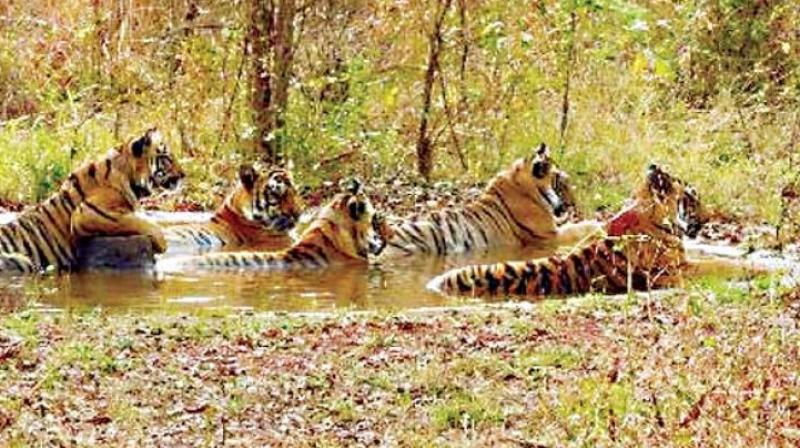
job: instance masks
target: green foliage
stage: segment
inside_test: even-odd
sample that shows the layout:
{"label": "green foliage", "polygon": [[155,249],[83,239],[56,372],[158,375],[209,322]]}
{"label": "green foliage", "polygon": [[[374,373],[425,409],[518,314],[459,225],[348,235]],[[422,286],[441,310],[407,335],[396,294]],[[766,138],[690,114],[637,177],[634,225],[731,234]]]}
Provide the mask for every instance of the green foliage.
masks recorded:
{"label": "green foliage", "polygon": [[[667,162],[672,170],[695,184],[713,209],[775,223],[780,212],[779,191],[786,181],[798,90],[798,10],[791,1],[750,2],[719,0],[660,2],[633,0],[563,0],[537,3],[491,0],[468,5],[463,15],[454,1],[444,23],[442,54],[434,85],[430,123],[438,178],[484,179],[543,140],[557,147],[564,86],[570,78],[569,118],[560,164],[573,175],[585,211],[616,206],[649,161]],[[82,0],[52,9],[39,0],[0,6],[0,13],[18,19],[0,28],[0,130],[0,196],[28,202],[46,197],[73,166],[153,124],[159,124],[185,157],[190,179],[184,194],[209,206],[241,160],[253,157],[255,131],[250,100],[249,2],[183,3],[143,0],[133,10]],[[298,13],[293,66],[285,128],[278,133],[302,183],[311,184],[356,173],[368,179],[413,175],[424,69],[427,58],[432,2],[412,5],[397,1],[366,4],[353,0],[313,3]]]}
{"label": "green foliage", "polygon": [[711,100],[722,91],[727,90],[742,94],[744,102],[796,102],[800,50],[798,44],[796,30],[800,15],[795,3],[790,1],[753,2],[738,0],[706,0],[697,3],[696,8],[684,8],[684,32],[688,38],[681,59],[682,68],[681,77],[685,85],[682,93],[692,100],[703,102]]}

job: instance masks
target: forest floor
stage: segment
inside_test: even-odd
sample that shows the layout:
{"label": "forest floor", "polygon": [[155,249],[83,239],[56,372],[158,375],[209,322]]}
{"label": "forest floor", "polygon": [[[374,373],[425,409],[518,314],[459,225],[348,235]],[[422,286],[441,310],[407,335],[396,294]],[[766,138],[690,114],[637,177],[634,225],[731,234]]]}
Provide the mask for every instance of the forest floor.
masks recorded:
{"label": "forest floor", "polygon": [[800,444],[800,297],[777,294],[771,282],[760,279],[742,290],[716,284],[690,285],[681,292],[635,297],[602,297],[404,313],[347,313],[328,315],[297,315],[212,312],[184,314],[45,313],[23,307],[0,318],[0,446],[365,446],[378,444],[412,446],[577,446],[606,445],[645,446],[783,446]]}

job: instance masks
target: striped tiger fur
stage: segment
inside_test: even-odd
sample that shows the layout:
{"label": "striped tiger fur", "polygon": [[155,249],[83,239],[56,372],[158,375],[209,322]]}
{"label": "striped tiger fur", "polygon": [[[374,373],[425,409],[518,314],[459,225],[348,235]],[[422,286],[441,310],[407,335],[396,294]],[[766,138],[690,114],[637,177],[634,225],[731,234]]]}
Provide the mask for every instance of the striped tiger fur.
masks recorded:
{"label": "striped tiger fur", "polygon": [[359,182],[353,181],[344,192],[337,194],[328,205],[322,208],[315,219],[294,244],[290,248],[275,252],[220,252],[196,256],[175,257],[163,260],[157,264],[157,270],[164,272],[174,272],[204,270],[271,270],[320,269],[336,263],[366,263],[370,254],[379,254],[385,245],[385,241],[391,236],[391,230],[379,213],[377,214]]}
{"label": "striped tiger fur", "polygon": [[533,260],[469,266],[451,270],[433,279],[428,285],[429,289],[448,293],[478,296],[493,295],[508,295],[537,296],[578,294],[592,291],[623,292],[630,288],[641,290],[668,284],[687,262],[681,235],[694,237],[706,221],[700,202],[694,189],[673,177],[656,165],[651,165],[648,170],[644,184],[635,195],[633,204],[606,225],[608,236],[565,255]]}
{"label": "striped tiger fur", "polygon": [[542,143],[532,156],[517,160],[507,169],[498,174],[489,184],[478,199],[461,207],[433,211],[403,219],[390,219],[395,235],[389,242],[383,257],[404,256],[419,254],[444,255],[478,251],[507,246],[557,246],[576,241],[600,228],[601,223],[593,221],[586,221],[580,224],[569,224],[559,227],[559,219],[574,203],[567,175],[553,166],[548,147]]}
{"label": "striped tiger fur", "polygon": [[140,137],[112,150],[101,160],[88,163],[73,171],[57,192],[43,202],[24,212],[13,222],[0,226],[0,272],[21,273],[34,273],[49,269],[60,271],[73,268],[77,243],[82,238],[98,235],[145,235],[150,237],[156,251],[163,252],[167,243],[158,227],[134,215],[139,198],[149,195],[154,188],[175,188],[183,177],[183,172],[168,150],[159,131],[153,127]]}
{"label": "striped tiger fur", "polygon": [[208,222],[202,223],[176,225],[165,227],[164,232],[169,246],[168,253],[187,247],[196,250],[226,249],[253,250],[279,250],[290,246],[292,242],[289,232],[294,226],[303,208],[303,202],[295,186],[290,172],[282,168],[257,169],[246,163],[240,167],[238,184]]}

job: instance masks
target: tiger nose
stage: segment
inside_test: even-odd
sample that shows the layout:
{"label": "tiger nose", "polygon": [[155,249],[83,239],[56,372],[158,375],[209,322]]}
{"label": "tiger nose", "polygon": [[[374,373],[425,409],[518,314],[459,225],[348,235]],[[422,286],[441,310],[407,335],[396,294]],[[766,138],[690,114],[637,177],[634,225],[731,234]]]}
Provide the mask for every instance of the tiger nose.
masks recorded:
{"label": "tiger nose", "polygon": [[566,211],[566,207],[563,202],[559,201],[558,202],[554,207],[554,214],[558,217],[562,216]]}

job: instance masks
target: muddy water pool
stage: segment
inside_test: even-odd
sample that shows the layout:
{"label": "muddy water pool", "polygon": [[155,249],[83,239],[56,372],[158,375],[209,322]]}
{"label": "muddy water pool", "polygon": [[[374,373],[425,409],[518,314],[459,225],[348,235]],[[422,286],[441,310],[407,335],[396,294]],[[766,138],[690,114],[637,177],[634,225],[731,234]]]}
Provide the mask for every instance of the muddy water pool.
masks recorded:
{"label": "muddy water pool", "polygon": [[177,274],[164,274],[157,271],[112,271],[77,273],[35,280],[35,291],[43,306],[59,308],[96,307],[123,309],[140,308],[193,308],[204,307],[250,309],[274,311],[330,311],[340,309],[402,309],[463,304],[465,300],[445,297],[425,289],[425,285],[431,278],[447,269],[468,263],[493,261],[511,258],[520,259],[543,255],[534,251],[505,252],[477,256],[437,259],[418,258],[394,260],[368,266],[340,265],[321,270],[249,273],[189,272]]}
{"label": "muddy water pool", "polygon": [[[542,256],[547,253],[535,250],[513,249],[494,253],[444,258],[415,257],[390,260],[368,266],[356,265],[337,265],[321,270],[252,273],[188,272],[177,274],[163,274],[156,269],[144,271],[109,271],[78,273],[48,277],[1,279],[8,285],[25,289],[27,293],[35,296],[43,308],[101,307],[116,310],[175,308],[182,309],[215,308],[231,308],[273,311],[330,311],[340,309],[402,309],[463,304],[466,299],[450,298],[426,290],[425,285],[431,278],[447,269],[469,263],[486,262]],[[171,223],[204,221],[209,214],[179,213],[147,213],[149,219]],[[13,219],[13,214],[0,214],[0,223]],[[186,251],[181,251],[168,256],[186,255]]]}
{"label": "muddy water pool", "polygon": [[[14,278],[0,279],[5,285],[22,289],[34,296],[42,307],[59,309],[100,307],[111,310],[210,309],[214,308],[298,312],[349,310],[398,310],[425,307],[450,306],[479,302],[460,298],[449,298],[425,289],[426,283],[436,275],[448,269],[466,264],[532,258],[547,255],[546,252],[528,249],[505,249],[497,252],[441,258],[416,257],[388,260],[368,266],[354,265],[340,265],[321,270],[252,273],[186,272],[178,274],[163,274],[156,270],[140,271],[106,271],[33,278]],[[727,257],[735,257],[742,254],[734,247],[694,244],[689,251]],[[180,214],[158,213],[148,217],[164,222],[189,222],[207,220],[208,214]],[[13,219],[13,215],[0,215],[0,223]]]}

